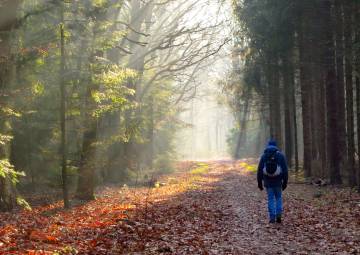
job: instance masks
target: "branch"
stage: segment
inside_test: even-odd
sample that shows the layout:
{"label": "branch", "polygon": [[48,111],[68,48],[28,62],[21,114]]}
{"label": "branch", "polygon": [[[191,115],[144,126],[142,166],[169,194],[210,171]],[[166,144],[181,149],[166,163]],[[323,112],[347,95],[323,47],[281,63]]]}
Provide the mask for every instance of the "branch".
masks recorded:
{"label": "branch", "polygon": [[150,35],[151,34],[147,34],[136,30],[129,24],[125,22],[119,21],[117,21],[115,22],[121,24],[125,26],[133,32],[137,34],[142,35],[146,37],[149,37]]}
{"label": "branch", "polygon": [[172,73],[176,72],[181,71],[195,65],[200,63],[210,57],[218,53],[226,43],[228,43],[230,40],[228,37],[217,49],[210,53],[204,56],[198,60],[194,62],[177,68],[171,69],[171,67],[168,67],[156,73],[145,85],[143,90],[140,94],[140,99],[142,99],[148,91],[155,80],[161,75],[165,73]]}
{"label": "branch", "polygon": [[116,48],[120,49],[121,51],[126,52],[124,53],[131,55],[129,54],[134,54],[132,52],[120,46],[116,46]]}
{"label": "branch", "polygon": [[124,38],[130,42],[131,42],[140,46],[141,46],[145,47],[148,43],[147,42],[143,42],[137,41],[131,39],[126,36]]}

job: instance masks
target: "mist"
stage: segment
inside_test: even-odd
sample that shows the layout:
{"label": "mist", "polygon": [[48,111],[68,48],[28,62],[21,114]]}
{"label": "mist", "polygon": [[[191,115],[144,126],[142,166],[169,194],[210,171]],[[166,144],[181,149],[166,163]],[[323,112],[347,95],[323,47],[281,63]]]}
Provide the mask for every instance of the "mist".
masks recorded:
{"label": "mist", "polygon": [[185,127],[177,133],[176,146],[179,159],[184,160],[212,160],[230,158],[232,157],[227,139],[230,134],[230,130],[234,125],[234,117],[225,101],[223,94],[217,80],[220,74],[226,71],[222,68],[224,63],[224,59],[217,61],[212,67],[208,67],[199,78],[201,82],[196,92],[196,96],[184,105],[184,110],[180,115],[180,120],[184,122]]}

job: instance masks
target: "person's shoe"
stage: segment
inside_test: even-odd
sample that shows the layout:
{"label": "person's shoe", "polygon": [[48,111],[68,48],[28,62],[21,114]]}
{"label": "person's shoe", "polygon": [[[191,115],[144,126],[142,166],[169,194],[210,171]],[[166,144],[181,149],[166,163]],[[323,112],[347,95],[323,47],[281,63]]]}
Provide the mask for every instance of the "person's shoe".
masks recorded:
{"label": "person's shoe", "polygon": [[276,221],[277,223],[281,223],[282,222],[281,215],[276,217]]}
{"label": "person's shoe", "polygon": [[275,223],[275,219],[270,219],[269,224],[271,224]]}

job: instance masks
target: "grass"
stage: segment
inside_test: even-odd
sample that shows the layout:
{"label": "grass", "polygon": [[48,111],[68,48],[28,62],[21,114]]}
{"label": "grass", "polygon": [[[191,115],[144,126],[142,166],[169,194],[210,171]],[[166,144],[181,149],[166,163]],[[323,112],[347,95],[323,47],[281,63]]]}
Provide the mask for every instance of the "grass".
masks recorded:
{"label": "grass", "polygon": [[197,167],[191,170],[190,173],[190,174],[195,175],[200,175],[208,173],[209,169],[209,165],[205,163],[197,163]]}
{"label": "grass", "polygon": [[245,162],[242,162],[239,164],[240,166],[241,167],[247,171],[252,172],[256,172],[257,170],[257,165],[255,164],[249,164]]}

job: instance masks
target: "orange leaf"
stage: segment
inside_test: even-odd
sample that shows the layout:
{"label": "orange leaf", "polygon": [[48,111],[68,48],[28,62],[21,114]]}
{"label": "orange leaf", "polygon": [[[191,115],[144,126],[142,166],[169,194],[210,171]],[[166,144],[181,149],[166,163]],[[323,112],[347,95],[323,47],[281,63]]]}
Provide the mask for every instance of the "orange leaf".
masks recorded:
{"label": "orange leaf", "polygon": [[57,238],[53,236],[47,235],[46,238],[49,243],[54,243],[58,242]]}
{"label": "orange leaf", "polygon": [[35,230],[33,231],[32,231],[29,238],[32,240],[37,241],[41,241],[51,243],[57,243],[58,241],[56,237],[48,235],[40,231]]}
{"label": "orange leaf", "polygon": [[90,245],[94,247],[97,245],[97,241],[98,240],[94,239],[90,241]]}
{"label": "orange leaf", "polygon": [[40,250],[42,251],[36,250],[27,250],[28,254],[27,252],[27,255],[50,255],[54,253],[50,251],[46,251]]}

